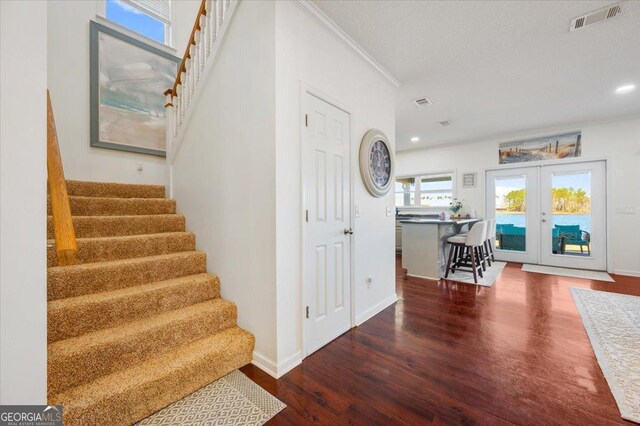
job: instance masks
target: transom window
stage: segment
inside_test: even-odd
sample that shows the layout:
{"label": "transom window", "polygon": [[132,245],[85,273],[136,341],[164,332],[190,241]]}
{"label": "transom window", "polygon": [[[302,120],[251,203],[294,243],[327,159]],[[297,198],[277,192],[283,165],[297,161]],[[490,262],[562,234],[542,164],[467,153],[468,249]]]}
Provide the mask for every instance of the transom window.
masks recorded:
{"label": "transom window", "polygon": [[111,21],[133,31],[160,43],[170,45],[170,27],[171,23],[170,0],[106,0],[106,18]]}
{"label": "transom window", "polygon": [[395,185],[395,191],[396,207],[422,207],[427,208],[448,207],[453,198],[453,173],[425,174],[414,176],[396,178]]}

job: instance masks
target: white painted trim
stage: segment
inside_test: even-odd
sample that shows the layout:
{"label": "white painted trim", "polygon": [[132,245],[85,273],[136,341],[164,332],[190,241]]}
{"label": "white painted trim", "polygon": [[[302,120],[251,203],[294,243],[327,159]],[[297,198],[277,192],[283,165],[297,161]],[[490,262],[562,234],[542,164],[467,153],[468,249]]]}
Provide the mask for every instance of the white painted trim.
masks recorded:
{"label": "white painted trim", "polygon": [[259,352],[254,350],[252,356],[252,361],[251,363],[266,373],[275,378],[277,378],[277,366],[275,362],[268,357]]}
{"label": "white painted trim", "polygon": [[[308,336],[308,330],[305,312],[307,294],[305,290],[305,249],[307,236],[305,214],[306,201],[305,192],[304,168],[307,152],[302,144],[304,136],[305,108],[305,93],[313,96],[341,110],[349,115],[349,172],[350,186],[349,223],[355,234],[354,214],[353,214],[355,202],[354,197],[355,180],[352,154],[353,148],[353,110],[332,97],[300,80],[299,104],[300,108],[300,132],[299,136],[301,145],[300,156],[301,166],[300,170],[301,196],[300,216],[301,220],[301,273],[300,277],[301,295],[301,345],[302,349],[301,354],[302,359],[319,348],[311,349],[307,348]],[[350,328],[356,327],[355,310],[355,269],[354,265],[355,253],[355,237],[351,237],[350,246],[350,280],[349,284],[350,290]],[[343,331],[332,338],[329,342],[345,332]],[[325,346],[326,342],[319,347]]]}
{"label": "white painted trim", "polygon": [[362,324],[388,307],[397,302],[398,299],[397,294],[394,293],[393,295],[385,299],[379,303],[368,309],[364,312],[356,317],[356,323],[358,326]]}
{"label": "white painted trim", "polygon": [[277,379],[281,377],[302,363],[302,352],[298,351],[292,355],[288,358],[278,363],[277,368]]}
{"label": "white painted trim", "polygon": [[277,379],[281,377],[288,372],[297,366],[302,363],[302,352],[300,351],[296,352],[288,358],[279,363],[277,363],[268,357],[257,351],[254,351],[252,355],[253,357],[251,363],[269,375]]}
{"label": "white painted trim", "polygon": [[401,82],[397,79],[380,64],[354,40],[334,22],[310,0],[290,0],[297,6],[311,17],[332,36],[346,47],[350,49],[366,63],[371,68],[388,83],[395,88],[401,87]]}
{"label": "white painted trim", "polygon": [[611,273],[618,275],[622,275],[636,277],[640,277],[640,271],[619,270],[615,270]]}
{"label": "white painted trim", "polygon": [[173,164],[178,154],[183,142],[186,131],[193,116],[194,112],[197,108],[204,86],[211,75],[212,71],[215,66],[216,60],[221,51],[223,42],[228,29],[235,14],[235,10],[240,2],[237,0],[233,0],[225,13],[224,19],[211,49],[209,56],[205,65],[202,70],[201,76],[198,85],[197,90],[195,90],[190,102],[188,109],[176,136],[172,142],[170,150],[167,154],[167,158],[168,164]]}

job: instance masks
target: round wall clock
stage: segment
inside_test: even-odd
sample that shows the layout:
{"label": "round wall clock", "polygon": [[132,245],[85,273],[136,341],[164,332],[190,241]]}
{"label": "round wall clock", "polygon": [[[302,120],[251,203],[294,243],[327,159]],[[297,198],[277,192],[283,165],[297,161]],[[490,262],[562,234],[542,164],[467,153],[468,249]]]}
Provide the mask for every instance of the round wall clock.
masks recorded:
{"label": "round wall clock", "polygon": [[375,197],[382,197],[391,189],[394,172],[394,161],[391,147],[387,138],[381,130],[371,129],[363,137],[360,148],[360,170],[363,181],[369,193]]}

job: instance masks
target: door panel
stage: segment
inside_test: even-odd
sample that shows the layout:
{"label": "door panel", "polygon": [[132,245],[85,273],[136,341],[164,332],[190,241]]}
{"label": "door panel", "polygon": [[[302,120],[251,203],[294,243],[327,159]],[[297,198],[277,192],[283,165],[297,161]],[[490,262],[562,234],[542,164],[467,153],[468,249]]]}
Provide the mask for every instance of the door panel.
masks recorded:
{"label": "door panel", "polygon": [[303,99],[303,108],[307,116],[303,130],[303,171],[305,210],[309,212],[305,222],[304,268],[305,304],[309,308],[305,326],[305,352],[309,354],[349,329],[351,325],[350,257],[351,249],[350,235],[344,232],[350,225],[350,176],[349,115],[343,111],[306,92]]}
{"label": "door panel", "polygon": [[496,258],[499,260],[526,263],[538,263],[539,219],[538,167],[527,167],[525,168],[509,169],[487,172],[486,186],[487,194],[487,218],[496,220]]}
{"label": "door panel", "polygon": [[543,190],[541,200],[541,260],[543,264],[563,267],[602,270],[606,269],[606,188],[605,165],[603,161],[596,162],[575,163],[542,167],[541,176],[541,186]]}

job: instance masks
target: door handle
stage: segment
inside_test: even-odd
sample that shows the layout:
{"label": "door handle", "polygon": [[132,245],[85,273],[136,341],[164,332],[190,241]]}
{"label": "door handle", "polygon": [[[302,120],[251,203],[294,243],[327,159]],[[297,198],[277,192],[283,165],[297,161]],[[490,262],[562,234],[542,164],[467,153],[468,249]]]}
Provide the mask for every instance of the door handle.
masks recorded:
{"label": "door handle", "polygon": [[344,228],[344,234],[347,235],[352,235],[353,233],[353,232],[352,228],[348,227],[350,228]]}

